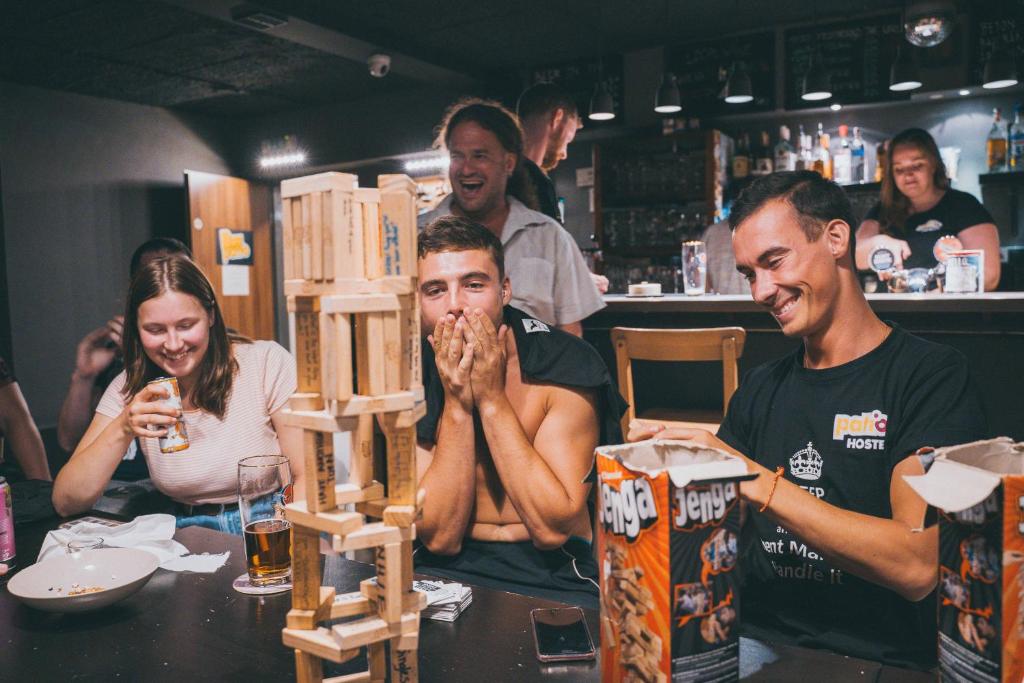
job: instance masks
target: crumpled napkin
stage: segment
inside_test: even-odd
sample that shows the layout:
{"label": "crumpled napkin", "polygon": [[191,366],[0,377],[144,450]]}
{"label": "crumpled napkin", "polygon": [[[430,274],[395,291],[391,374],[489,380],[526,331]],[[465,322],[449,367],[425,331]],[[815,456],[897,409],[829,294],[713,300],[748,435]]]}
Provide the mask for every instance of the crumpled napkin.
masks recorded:
{"label": "crumpled napkin", "polygon": [[66,552],[66,545],[77,538],[90,538],[101,537],[107,547],[135,548],[152,553],[159,559],[161,568],[173,571],[188,571],[200,573],[212,573],[224,565],[230,555],[230,551],[218,554],[190,554],[187,548],[173,539],[176,526],[174,516],[166,514],[151,514],[137,517],[130,522],[114,527],[93,523],[81,523],[70,529],[56,529],[49,531],[41,547],[37,562]]}

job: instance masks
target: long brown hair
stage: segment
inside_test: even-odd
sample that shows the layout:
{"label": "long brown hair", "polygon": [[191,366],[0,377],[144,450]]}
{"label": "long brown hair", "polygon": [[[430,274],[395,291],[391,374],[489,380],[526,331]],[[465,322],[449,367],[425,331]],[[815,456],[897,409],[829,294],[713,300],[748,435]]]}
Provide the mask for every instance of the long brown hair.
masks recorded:
{"label": "long brown hair", "polygon": [[147,356],[142,344],[138,326],[138,310],[143,303],[171,291],[189,295],[195,298],[213,320],[209,333],[209,345],[198,367],[198,377],[190,392],[191,402],[198,408],[223,419],[237,366],[231,347],[231,343],[252,343],[241,335],[228,333],[211,283],[195,263],[184,255],[174,254],[155,259],[140,268],[131,281],[124,318],[123,345],[126,379],[123,393],[127,401],[145,387],[148,382],[165,373]]}
{"label": "long brown hair", "polygon": [[506,151],[516,156],[516,164],[508,180],[506,193],[516,198],[530,209],[539,210],[539,202],[535,188],[523,163],[524,135],[518,117],[497,101],[473,97],[465,97],[448,107],[436,131],[434,148],[447,150],[452,133],[459,124],[473,122],[495,135],[499,142]]}
{"label": "long brown hair", "polygon": [[949,189],[950,183],[936,142],[928,132],[919,128],[910,128],[899,133],[889,142],[886,166],[881,188],[879,221],[883,232],[900,235],[904,232],[907,219],[911,214],[910,200],[896,187],[893,165],[894,152],[898,146],[913,146],[932,162],[934,170],[932,181],[935,187],[941,190]]}

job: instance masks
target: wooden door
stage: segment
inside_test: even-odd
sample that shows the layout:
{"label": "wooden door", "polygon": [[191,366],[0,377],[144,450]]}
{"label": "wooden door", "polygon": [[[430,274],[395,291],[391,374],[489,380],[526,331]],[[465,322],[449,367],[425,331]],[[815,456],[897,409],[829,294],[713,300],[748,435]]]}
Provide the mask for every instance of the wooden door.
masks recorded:
{"label": "wooden door", "polygon": [[196,262],[201,266],[213,285],[227,326],[253,339],[275,340],[274,261],[272,247],[272,192],[271,187],[237,178],[202,172],[186,171],[185,177],[189,208],[190,242]]}

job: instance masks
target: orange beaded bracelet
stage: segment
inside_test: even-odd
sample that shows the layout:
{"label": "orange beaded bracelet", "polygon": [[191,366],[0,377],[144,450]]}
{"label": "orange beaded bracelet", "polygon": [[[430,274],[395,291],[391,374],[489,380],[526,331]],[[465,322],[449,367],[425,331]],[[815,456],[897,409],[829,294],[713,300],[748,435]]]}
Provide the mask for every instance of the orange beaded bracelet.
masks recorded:
{"label": "orange beaded bracelet", "polygon": [[759,508],[758,512],[762,513],[766,511],[775,492],[779,479],[784,473],[784,466],[779,466],[774,473],[774,477],[769,494],[763,505]]}

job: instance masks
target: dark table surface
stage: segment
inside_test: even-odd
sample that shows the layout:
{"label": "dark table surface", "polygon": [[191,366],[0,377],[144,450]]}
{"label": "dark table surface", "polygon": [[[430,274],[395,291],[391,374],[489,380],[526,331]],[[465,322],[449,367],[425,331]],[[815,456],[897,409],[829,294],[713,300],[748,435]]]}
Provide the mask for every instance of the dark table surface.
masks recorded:
{"label": "dark table surface", "polygon": [[[64,615],[37,611],[20,604],[4,587],[0,590],[0,680],[151,681],[291,681],[295,676],[293,652],[281,644],[281,632],[290,603],[290,593],[259,597],[240,594],[231,589],[232,580],[246,571],[241,539],[206,529],[180,529],[175,537],[193,552],[232,552],[226,565],[213,574],[177,573],[159,569],[146,586],[126,600],[96,612]],[[536,661],[529,617],[531,608],[558,606],[548,601],[474,587],[472,605],[453,624],[423,620],[419,644],[421,681],[600,681],[598,662],[543,665]],[[931,681],[934,676],[831,653],[741,639],[741,679],[759,681]],[[56,526],[57,519],[18,526],[15,532],[21,567],[34,560],[47,530]],[[373,574],[372,566],[343,560],[337,592],[357,591],[359,581]],[[330,665],[327,675],[351,673],[366,665],[361,658],[340,666]],[[585,610],[592,636],[600,634],[597,611]]]}

